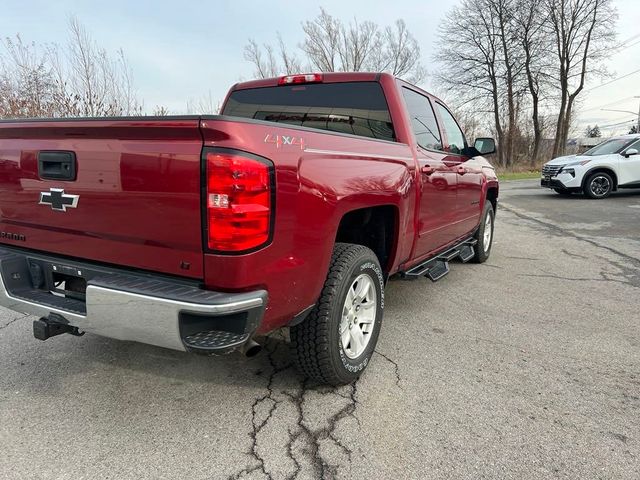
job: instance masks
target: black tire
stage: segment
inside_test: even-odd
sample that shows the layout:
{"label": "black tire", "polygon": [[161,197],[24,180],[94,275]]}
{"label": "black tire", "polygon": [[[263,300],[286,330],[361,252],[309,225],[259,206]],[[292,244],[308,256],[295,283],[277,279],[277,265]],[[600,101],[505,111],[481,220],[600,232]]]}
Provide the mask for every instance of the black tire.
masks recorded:
{"label": "black tire", "polygon": [[611,175],[605,172],[595,172],[588,177],[584,185],[583,192],[586,197],[593,199],[603,199],[608,197],[611,193],[613,191],[614,183]]}
{"label": "black tire", "polygon": [[[351,383],[360,376],[368,364],[376,345],[382,321],[384,304],[384,278],[376,255],[368,248],[360,245],[337,243],[334,249],[328,274],[319,299],[315,307],[303,322],[290,328],[291,348],[298,370],[306,377],[324,383],[336,386]],[[345,302],[350,289],[356,280],[362,274],[368,276],[375,291],[375,311],[371,315],[375,318],[370,336],[362,353],[355,358],[349,358],[342,345],[340,329]]]}
{"label": "black tire", "polygon": [[[481,218],[480,225],[475,235],[477,242],[475,246],[475,254],[473,260],[476,263],[484,263],[489,258],[491,251],[493,240],[495,214],[492,203],[490,201],[486,200]],[[490,226],[491,231],[488,242],[488,245],[485,245],[486,240],[485,231],[487,227],[487,218],[490,217]]]}
{"label": "black tire", "polygon": [[568,196],[572,195],[572,192],[568,190],[558,188],[554,188],[554,191],[558,194],[564,196]]}

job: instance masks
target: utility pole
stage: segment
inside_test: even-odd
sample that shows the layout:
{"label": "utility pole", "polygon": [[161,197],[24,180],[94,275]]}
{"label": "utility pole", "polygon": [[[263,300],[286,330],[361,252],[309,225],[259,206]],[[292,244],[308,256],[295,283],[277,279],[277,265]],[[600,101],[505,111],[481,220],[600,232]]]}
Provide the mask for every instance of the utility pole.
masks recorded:
{"label": "utility pole", "polygon": [[[632,114],[636,116],[636,113],[631,111],[612,109],[601,109],[601,111],[619,112]],[[640,133],[640,103],[639,106],[637,116],[637,132]],[[632,98],[640,99],[640,96],[635,96]]]}

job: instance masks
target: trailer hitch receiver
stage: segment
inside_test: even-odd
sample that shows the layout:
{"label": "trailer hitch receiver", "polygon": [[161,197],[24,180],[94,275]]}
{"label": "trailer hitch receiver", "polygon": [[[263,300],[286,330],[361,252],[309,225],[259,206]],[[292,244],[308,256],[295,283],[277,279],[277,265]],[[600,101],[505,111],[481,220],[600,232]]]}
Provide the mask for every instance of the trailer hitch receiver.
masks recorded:
{"label": "trailer hitch receiver", "polygon": [[51,337],[66,333],[76,336],[82,336],[85,332],[80,331],[77,327],[71,326],[65,318],[52,312],[48,317],[43,317],[33,322],[33,333],[35,338],[43,341]]}

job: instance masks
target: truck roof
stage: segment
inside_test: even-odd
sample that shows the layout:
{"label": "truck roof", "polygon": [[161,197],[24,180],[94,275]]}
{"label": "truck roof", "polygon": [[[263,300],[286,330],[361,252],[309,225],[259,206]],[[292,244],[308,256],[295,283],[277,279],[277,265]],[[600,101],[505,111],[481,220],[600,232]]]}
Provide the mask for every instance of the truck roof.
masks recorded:
{"label": "truck roof", "polygon": [[[442,101],[441,99],[421,88],[389,73],[383,72],[322,72],[322,83],[356,82],[361,81],[378,81],[383,77],[389,77],[397,80],[406,85],[421,91],[437,100]],[[230,88],[229,93],[239,90],[267,87],[279,86],[278,81],[284,76],[261,79],[258,79],[237,83]],[[298,75],[303,75],[306,73],[301,73]]]}
{"label": "truck roof", "polygon": [[[325,83],[348,82],[363,81],[375,81],[379,80],[381,76],[385,75],[392,76],[388,73],[372,72],[322,72],[323,77],[322,82]],[[265,87],[278,86],[278,82],[281,77],[273,77],[269,78],[252,80],[244,82],[237,83],[231,87],[231,90],[238,90]]]}

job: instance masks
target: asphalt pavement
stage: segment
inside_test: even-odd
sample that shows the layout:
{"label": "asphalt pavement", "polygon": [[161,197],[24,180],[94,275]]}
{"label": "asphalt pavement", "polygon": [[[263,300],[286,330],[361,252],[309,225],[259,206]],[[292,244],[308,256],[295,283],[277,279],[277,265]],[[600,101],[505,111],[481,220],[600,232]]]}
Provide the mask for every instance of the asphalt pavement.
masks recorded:
{"label": "asphalt pavement", "polygon": [[63,336],[40,342],[31,337],[31,318],[0,309],[0,478],[70,479],[367,478],[383,479],[476,478],[524,479],[528,478],[635,479],[640,477],[640,192],[627,192],[602,201],[563,197],[537,187],[535,181],[516,181],[502,186],[493,253],[484,265],[454,263],[450,274],[435,284],[425,279],[389,282],[385,297],[386,311],[377,352],[358,384],[334,389],[303,382],[292,367],[284,334],[268,338],[262,355],[248,360],[238,355],[210,358],[88,335],[80,338]]}

